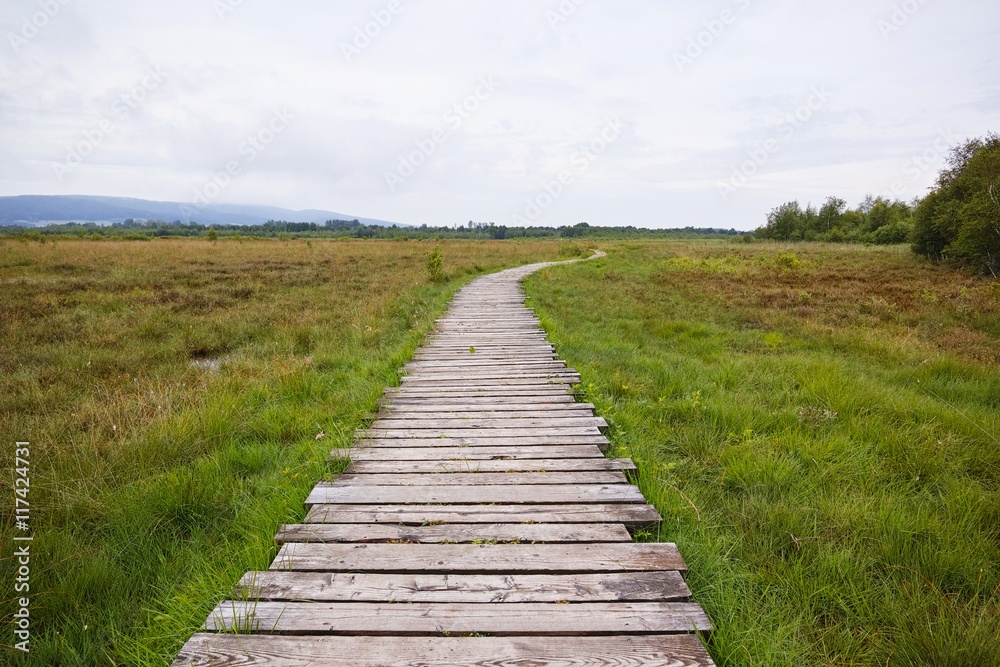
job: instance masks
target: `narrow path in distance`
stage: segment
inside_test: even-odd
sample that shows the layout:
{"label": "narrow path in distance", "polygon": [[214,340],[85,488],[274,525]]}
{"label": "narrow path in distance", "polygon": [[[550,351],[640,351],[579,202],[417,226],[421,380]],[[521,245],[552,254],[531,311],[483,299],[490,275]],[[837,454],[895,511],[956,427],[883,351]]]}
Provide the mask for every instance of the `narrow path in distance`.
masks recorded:
{"label": "narrow path in distance", "polygon": [[659,522],[659,514],[626,478],[634,463],[604,457],[606,424],[588,404],[576,403],[568,388],[581,378],[557,357],[525,300],[520,280],[551,263],[521,267],[477,279],[459,292],[436,330],[408,366],[400,388],[388,389],[376,420],[356,440],[346,472],[332,482],[319,482],[305,503],[310,507],[304,524],[283,527],[277,537],[281,549],[268,571],[247,573],[231,600],[220,603],[178,656],[173,667],[256,665],[275,667],[364,667],[415,665],[587,665],[696,667],[713,665],[695,632],[709,633],[711,623],[684,583],[685,564],[674,544],[634,544],[626,527]]}

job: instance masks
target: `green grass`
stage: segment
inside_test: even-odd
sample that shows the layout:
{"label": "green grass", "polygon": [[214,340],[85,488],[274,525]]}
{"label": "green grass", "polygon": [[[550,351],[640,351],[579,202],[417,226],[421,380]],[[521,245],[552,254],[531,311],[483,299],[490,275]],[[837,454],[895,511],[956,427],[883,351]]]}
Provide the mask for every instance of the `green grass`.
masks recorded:
{"label": "green grass", "polygon": [[527,281],[530,296],[560,354],[584,374],[582,390],[608,420],[615,454],[636,459],[641,489],[665,517],[658,534],[644,533],[639,538],[677,542],[691,569],[687,582],[716,625],[708,646],[719,665],[891,665],[1000,666],[1000,285],[917,260],[904,249],[651,242],[609,245],[609,258],[543,271]]}
{"label": "green grass", "polygon": [[[556,242],[442,242],[445,282],[428,282],[427,262],[433,243],[244,240],[115,242],[0,243],[0,437],[5,443],[0,462],[12,470],[14,441],[30,440],[32,468],[31,655],[0,649],[2,665],[169,665],[182,645],[247,570],[266,569],[276,552],[273,537],[280,524],[301,520],[305,496],[321,477],[338,471],[325,460],[331,448],[347,446],[386,385],[396,384],[400,370],[457,287],[478,273],[556,257],[562,249]],[[2,508],[1,614],[9,619],[14,610],[13,495],[6,484]],[[14,643],[9,620],[1,642]]]}

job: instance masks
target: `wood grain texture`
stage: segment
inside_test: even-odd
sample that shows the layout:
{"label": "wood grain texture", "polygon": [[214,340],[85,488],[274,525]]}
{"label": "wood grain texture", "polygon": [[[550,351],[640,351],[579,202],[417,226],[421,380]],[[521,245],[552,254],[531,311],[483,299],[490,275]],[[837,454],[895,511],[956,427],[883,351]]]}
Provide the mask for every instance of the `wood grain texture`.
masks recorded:
{"label": "wood grain texture", "polygon": [[[364,430],[357,435],[364,440],[408,439],[427,438],[439,439],[446,438],[506,439],[518,437],[523,438],[546,438],[538,444],[565,444],[571,442],[568,438],[574,438],[576,442],[587,443],[586,436],[602,437],[601,430],[595,426],[575,426],[577,427],[512,428],[441,428],[431,429],[385,428]],[[567,439],[553,443],[552,438],[562,438]]]}
{"label": "wood grain texture", "polygon": [[620,471],[567,471],[487,472],[471,471],[446,474],[428,473],[342,474],[333,482],[320,482],[316,488],[331,488],[345,486],[407,486],[414,487],[439,486],[521,485],[552,484],[556,485],[607,484],[627,484],[626,476]]}
{"label": "wood grain texture", "polygon": [[290,572],[265,571],[246,573],[234,593],[235,599],[249,599],[293,601],[300,600],[336,602],[517,603],[558,603],[639,601],[689,601],[691,594],[681,574],[676,571],[609,573],[578,573],[557,575],[503,574],[435,574],[429,573],[391,574]]}
{"label": "wood grain texture", "polygon": [[551,435],[539,434],[537,430],[530,434],[522,434],[505,431],[498,435],[476,431],[463,430],[459,436],[443,436],[425,432],[414,435],[393,437],[396,432],[362,432],[363,437],[356,442],[356,448],[405,447],[499,447],[514,450],[518,448],[562,446],[584,446],[591,445],[604,448],[611,444],[606,437],[595,430],[585,435]]}
{"label": "wood grain texture", "polygon": [[503,447],[480,446],[410,447],[369,447],[357,449],[337,449],[332,451],[330,459],[335,461],[346,458],[355,462],[374,461],[438,461],[443,463],[477,461],[517,461],[555,459],[600,459],[604,457],[601,448],[594,445],[566,446],[533,446]]}
{"label": "wood grain texture", "polygon": [[523,523],[527,522],[544,523],[620,523],[628,525],[646,525],[659,522],[661,518],[654,506],[639,503],[621,504],[588,503],[543,505],[533,504],[505,505],[501,504],[479,505],[459,504],[434,506],[386,504],[378,505],[351,505],[323,504],[312,506],[303,522],[309,523],[396,523],[412,525],[443,523]]}
{"label": "wood grain texture", "polygon": [[356,603],[246,602],[233,600],[220,602],[205,624],[206,631],[273,634],[295,633],[373,635],[435,635],[484,633],[496,636],[560,636],[582,634],[662,634],[712,631],[711,623],[699,605],[688,603],[640,602],[558,604],[534,603],[504,604],[501,610],[492,605],[457,603],[414,603],[410,604]]}
{"label": "wood grain texture", "polygon": [[454,429],[469,429],[487,431],[494,429],[529,429],[536,431],[552,428],[590,427],[600,429],[607,429],[607,424],[604,418],[571,416],[561,417],[525,418],[514,415],[507,415],[500,417],[491,416],[475,418],[471,417],[453,418],[380,418],[370,425],[368,431],[394,430],[431,430],[438,432]]}
{"label": "wood grain texture", "polygon": [[416,637],[381,637],[377,643],[366,637],[250,636],[195,634],[171,667],[715,667],[696,635],[684,635],[596,637],[462,637],[440,638]]}
{"label": "wood grain texture", "polygon": [[486,485],[461,487],[441,486],[408,487],[404,486],[316,486],[307,498],[306,505],[327,504],[479,504],[497,503],[518,504],[600,503],[643,503],[644,499],[637,487],[627,484],[582,484],[578,485]]}
{"label": "wood grain texture", "polygon": [[502,572],[563,573],[686,570],[686,566],[675,545],[667,543],[528,544],[462,545],[436,544],[327,544],[295,543],[282,546],[270,569],[275,570],[345,572],[456,572],[475,573]]}
{"label": "wood grain texture", "polygon": [[484,543],[488,542],[563,543],[631,542],[631,537],[623,524],[527,524],[521,523],[499,524],[454,524],[415,526],[395,524],[325,524],[309,523],[283,526],[275,538],[277,543],[371,543],[388,542],[411,543]]}
{"label": "wood grain texture", "polygon": [[439,459],[422,461],[356,460],[348,468],[346,472],[357,475],[372,474],[379,475],[388,473],[399,474],[427,473],[445,475],[457,473],[536,472],[603,471],[630,471],[635,469],[634,463],[628,459],[591,458],[587,459],[488,460],[443,460]]}

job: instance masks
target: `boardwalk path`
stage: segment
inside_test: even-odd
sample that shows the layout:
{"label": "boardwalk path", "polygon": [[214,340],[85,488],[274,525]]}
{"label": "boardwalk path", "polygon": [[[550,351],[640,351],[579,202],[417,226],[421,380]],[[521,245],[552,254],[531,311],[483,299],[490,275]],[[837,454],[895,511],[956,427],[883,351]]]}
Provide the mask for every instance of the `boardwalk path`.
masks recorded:
{"label": "boardwalk path", "polygon": [[233,597],[213,610],[202,632],[192,637],[173,665],[265,665],[275,667],[363,667],[415,665],[705,666],[713,664],[693,631],[710,631],[709,619],[691,597],[681,575],[686,567],[674,544],[633,544],[626,526],[656,522],[661,518],[626,477],[633,462],[603,457],[605,420],[595,416],[592,405],[576,403],[567,388],[580,377],[557,358],[525,301],[518,280],[547,265],[531,265],[480,278],[459,292],[435,333],[417,353],[400,388],[388,390],[377,420],[358,437],[347,472],[333,482],[318,483],[306,502],[310,508],[304,524],[283,527],[277,538],[282,549],[267,572],[248,573]]}

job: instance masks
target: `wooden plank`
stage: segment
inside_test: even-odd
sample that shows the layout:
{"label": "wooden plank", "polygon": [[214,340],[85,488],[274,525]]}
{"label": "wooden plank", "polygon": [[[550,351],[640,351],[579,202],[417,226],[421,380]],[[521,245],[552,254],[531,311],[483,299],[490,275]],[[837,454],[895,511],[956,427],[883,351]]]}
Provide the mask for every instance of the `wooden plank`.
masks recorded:
{"label": "wooden plank", "polygon": [[578,485],[489,485],[462,487],[442,486],[423,486],[419,487],[397,486],[316,486],[306,500],[306,505],[325,504],[485,504],[489,503],[522,504],[611,503],[641,503],[645,500],[637,487],[629,484],[582,484]]}
{"label": "wooden plank", "polygon": [[349,572],[453,572],[479,573],[498,572],[564,573],[686,570],[686,566],[674,544],[664,543],[524,544],[469,545],[433,544],[323,544],[295,543],[282,546],[270,570]]}
{"label": "wooden plank", "polygon": [[585,417],[593,418],[593,411],[585,407],[576,409],[574,403],[558,405],[529,407],[523,406],[513,409],[508,406],[495,406],[493,410],[486,406],[444,406],[440,405],[412,406],[384,406],[378,416],[381,419],[509,419],[556,419]]}
{"label": "wooden plank", "polygon": [[530,429],[535,430],[553,428],[593,427],[599,429],[607,429],[607,423],[602,417],[580,417],[576,416],[564,417],[524,418],[514,415],[504,417],[486,418],[465,417],[452,419],[436,418],[419,419],[397,418],[388,418],[378,419],[370,425],[368,430],[432,430],[440,432],[452,429],[473,429],[477,431],[495,429]]}
{"label": "wooden plank", "polygon": [[576,406],[588,406],[592,404],[577,403],[572,395],[564,391],[543,396],[526,397],[512,396],[469,396],[457,398],[448,398],[431,396],[415,397],[398,395],[378,399],[385,409],[419,409],[425,407],[433,409],[443,408],[459,410],[464,409],[473,410],[496,409],[494,410],[518,409],[523,406],[539,409],[551,408],[556,409],[572,409]]}
{"label": "wooden plank", "polygon": [[471,397],[491,398],[514,397],[553,397],[572,396],[566,384],[522,385],[511,385],[503,386],[498,383],[487,387],[460,387],[449,389],[409,387],[404,388],[400,387],[386,389],[385,397],[414,398],[454,398],[463,399]]}
{"label": "wooden plank", "polygon": [[414,525],[452,523],[509,523],[514,522],[533,523],[620,523],[628,525],[645,525],[658,523],[661,519],[654,506],[638,503],[622,504],[588,503],[589,504],[517,505],[486,505],[464,504],[430,506],[416,505],[364,505],[320,504],[311,507],[303,522],[310,523],[393,523]]}
{"label": "wooden plank", "polygon": [[354,461],[345,472],[360,475],[431,473],[441,475],[472,472],[480,473],[499,472],[553,472],[613,470],[630,471],[635,469],[634,463],[628,459],[595,459],[549,459],[527,460],[467,460],[457,461],[439,460],[417,461],[388,461],[380,460]]}
{"label": "wooden plank", "polygon": [[599,447],[592,445],[576,446],[493,447],[390,447],[343,449],[336,449],[331,452],[330,461],[349,459],[355,463],[366,461],[431,461],[435,462],[504,461],[510,462],[555,459],[604,459],[604,454]]}
{"label": "wooden plank", "polygon": [[[563,438],[567,439],[576,438],[583,444],[591,443],[585,436],[601,437],[601,431],[597,426],[588,427],[502,428],[482,428],[478,429],[460,428],[426,429],[385,429],[363,430],[358,432],[358,437],[364,439],[445,439],[449,438],[464,439],[493,439],[532,438],[547,438],[542,444],[557,444],[548,439]],[[567,441],[562,439],[558,444]]]}
{"label": "wooden plank", "polygon": [[366,637],[246,636],[199,633],[191,637],[172,667],[383,667],[543,667],[713,667],[713,663],[697,637],[692,635],[593,637],[522,637],[512,638],[490,637],[384,637],[375,642]]}
{"label": "wooden plank", "polygon": [[[467,406],[471,409],[454,411],[445,406],[435,406],[437,411],[409,411],[406,407],[395,410],[386,405],[377,413],[366,415],[371,421],[371,428],[376,428],[375,423],[383,424],[387,420],[418,422],[414,428],[420,428],[427,425],[420,423],[431,421],[442,426],[454,426],[446,423],[450,420],[461,420],[462,427],[481,425],[489,428],[488,420],[502,420],[506,423],[510,420],[557,420],[556,425],[566,425],[565,419],[588,419],[600,429],[605,422],[600,418],[595,416],[592,411],[566,408],[560,409],[556,406],[534,410],[490,410],[483,406],[478,407],[479,411],[475,411],[473,406]],[[378,428],[389,428],[400,425],[379,425]]]}
{"label": "wooden plank", "polygon": [[418,526],[408,526],[397,524],[310,524],[284,525],[275,538],[278,543],[362,543],[395,542],[439,544],[444,543],[524,542],[529,543],[625,542],[631,542],[631,537],[623,524],[457,524]]}
{"label": "wooden plank", "polygon": [[592,403],[575,402],[572,396],[567,393],[539,400],[506,398],[500,400],[483,397],[472,397],[468,399],[445,399],[423,398],[412,399],[400,397],[385,401],[382,410],[391,414],[403,413],[472,412],[490,412],[494,413],[517,412],[547,412],[551,411],[562,412],[581,412],[592,415],[596,408]]}
{"label": "wooden plank", "polygon": [[469,486],[494,485],[539,485],[626,484],[627,480],[624,474],[618,471],[561,471],[490,472],[469,471],[444,474],[440,473],[402,473],[364,474],[344,473],[331,482],[320,482],[316,488],[327,488],[347,486],[372,486],[376,487],[401,486],[423,487],[430,486]]}
{"label": "wooden plank", "polygon": [[581,377],[578,372],[568,371],[518,371],[473,373],[465,374],[453,373],[410,375],[399,378],[403,387],[444,389],[457,387],[490,388],[496,385],[504,386],[550,384],[578,384]]}
{"label": "wooden plank", "polygon": [[566,367],[566,361],[557,358],[541,360],[520,358],[520,355],[504,360],[493,359],[475,354],[468,354],[469,358],[444,360],[422,361],[412,361],[404,367],[418,371],[427,370],[431,372],[444,368],[453,371],[459,369],[483,370],[496,369],[508,370],[513,369],[560,369]]}
{"label": "wooden plank", "polygon": [[283,572],[268,571],[246,573],[234,593],[235,599],[286,600],[304,600],[336,602],[477,603],[555,603],[647,601],[690,601],[691,593],[680,573],[675,571],[550,575],[501,574],[497,575],[465,574],[390,574]]}
{"label": "wooden plank", "polygon": [[573,605],[536,603],[493,605],[457,603],[430,604],[282,602],[226,600],[219,604],[206,621],[205,627],[207,631],[274,634],[302,633],[345,634],[375,636],[486,633],[495,636],[560,636],[587,633],[640,634],[662,634],[712,631],[711,622],[698,604],[659,602],[583,603]]}
{"label": "wooden plank", "polygon": [[363,448],[464,447],[468,448],[489,447],[506,447],[512,449],[536,447],[567,446],[596,446],[600,448],[608,448],[610,443],[605,436],[599,433],[587,435],[572,434],[568,435],[523,435],[518,432],[512,435],[507,431],[500,437],[483,433],[479,431],[455,430],[462,435],[458,437],[446,437],[431,431],[421,431],[410,437],[397,437],[394,431],[381,431],[373,437],[369,434],[361,433],[370,437],[356,441],[356,448]]}

